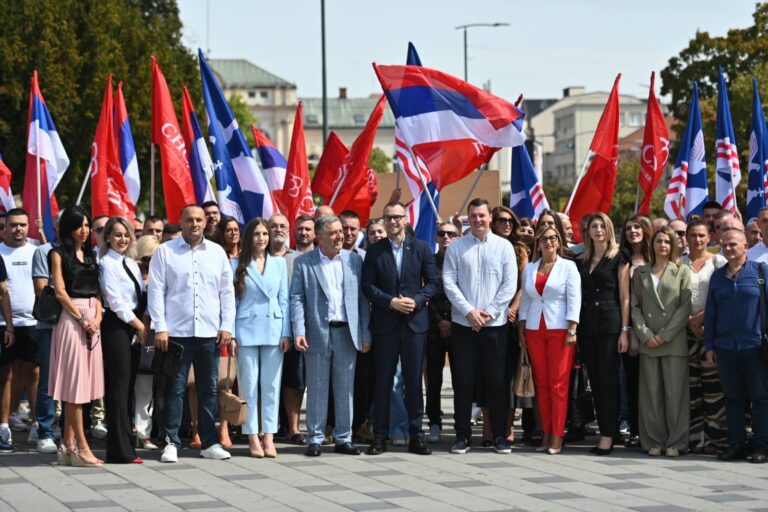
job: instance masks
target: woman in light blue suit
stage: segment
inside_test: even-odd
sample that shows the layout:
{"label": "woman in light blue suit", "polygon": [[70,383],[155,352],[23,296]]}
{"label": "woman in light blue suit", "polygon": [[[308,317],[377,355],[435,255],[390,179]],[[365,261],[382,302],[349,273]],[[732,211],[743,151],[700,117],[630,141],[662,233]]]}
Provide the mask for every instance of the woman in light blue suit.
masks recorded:
{"label": "woman in light blue suit", "polygon": [[[266,220],[257,218],[250,221],[246,228],[239,260],[233,263],[237,301],[234,337],[237,341],[238,376],[240,391],[248,406],[247,420],[243,427],[243,433],[249,435],[249,451],[252,458],[276,457],[277,453],[273,441],[273,434],[277,431],[278,423],[279,396],[284,352],[290,347],[291,330],[287,281],[287,268],[284,258],[269,256],[270,234]],[[260,415],[264,434],[263,447],[258,439]],[[261,408],[259,412],[259,387],[261,391]]]}

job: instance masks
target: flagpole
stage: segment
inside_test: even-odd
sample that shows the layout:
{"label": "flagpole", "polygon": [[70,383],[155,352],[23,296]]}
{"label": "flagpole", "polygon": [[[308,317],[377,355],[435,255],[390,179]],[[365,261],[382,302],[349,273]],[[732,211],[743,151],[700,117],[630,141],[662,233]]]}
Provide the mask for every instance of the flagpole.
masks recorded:
{"label": "flagpole", "polygon": [[466,206],[469,201],[471,196],[479,182],[485,169],[481,168],[477,170],[477,174],[475,179],[464,200],[459,209],[459,213],[463,212]]}
{"label": "flagpole", "polygon": [[439,213],[435,204],[431,193],[430,193],[426,183],[420,169],[420,166],[417,158],[413,152],[412,148],[408,146],[409,153],[410,153],[416,168],[415,170],[417,175],[424,190],[427,191],[427,198],[430,205],[436,218],[439,222],[441,219]]}
{"label": "flagpole", "polygon": [[328,206],[332,208],[333,204],[337,198],[337,197],[340,192],[341,188],[347,177],[348,173],[348,172],[345,171],[342,176],[337,187],[336,188],[328,204]]}
{"label": "flagpole", "polygon": [[568,201],[564,210],[564,214],[569,214],[569,211],[576,192],[585,173],[587,169],[590,158],[593,154],[592,150],[588,150],[587,154],[578,177]]}
{"label": "flagpole", "polygon": [[395,188],[398,189],[400,188],[401,168],[398,162],[395,162],[395,166],[396,180]]}
{"label": "flagpole", "polygon": [[37,189],[37,219],[40,223],[41,226],[44,226],[42,215],[42,197],[41,176],[40,153],[40,137],[39,120],[36,120],[35,124],[36,138],[36,142],[35,146],[36,150],[36,167]]}
{"label": "flagpole", "polygon": [[639,203],[640,193],[640,187],[639,182],[636,191],[636,196],[634,210],[635,214],[639,213],[638,212]]}
{"label": "flagpole", "polygon": [[81,203],[87,184],[90,178],[93,160],[89,165],[80,190],[77,199],[76,204],[78,207]]}
{"label": "flagpole", "polygon": [[151,143],[150,148],[150,211],[150,215],[155,216],[155,149],[155,144]]}

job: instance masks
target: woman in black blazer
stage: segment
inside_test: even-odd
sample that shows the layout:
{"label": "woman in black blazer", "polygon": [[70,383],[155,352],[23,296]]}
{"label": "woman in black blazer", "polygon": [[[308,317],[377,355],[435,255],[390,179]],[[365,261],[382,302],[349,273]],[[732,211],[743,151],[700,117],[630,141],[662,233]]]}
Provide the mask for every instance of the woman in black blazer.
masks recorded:
{"label": "woman in black blazer", "polygon": [[598,455],[606,455],[611,453],[618,426],[618,400],[619,354],[627,351],[630,314],[629,277],[628,268],[616,242],[613,225],[609,217],[601,212],[589,216],[585,241],[585,249],[579,260],[582,288],[582,305],[578,333],[578,345],[590,379],[601,439],[591,451]]}

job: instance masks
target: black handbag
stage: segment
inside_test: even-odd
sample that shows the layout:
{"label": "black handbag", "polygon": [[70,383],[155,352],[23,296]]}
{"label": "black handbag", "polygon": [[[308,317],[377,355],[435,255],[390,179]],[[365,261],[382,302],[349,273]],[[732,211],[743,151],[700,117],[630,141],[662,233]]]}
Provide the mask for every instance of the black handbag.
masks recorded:
{"label": "black handbag", "polygon": [[153,362],[156,350],[154,344],[154,336],[150,333],[146,342],[144,345],[138,344],[139,350],[139,361],[137,371],[140,374],[154,374],[153,366]]}
{"label": "black handbag", "polygon": [[761,340],[760,353],[764,363],[768,364],[768,330],[766,327],[766,310],[765,287],[765,277],[764,264],[759,262],[758,267],[758,276],[759,294],[760,314]]}
{"label": "black handbag", "polygon": [[49,324],[56,324],[60,317],[62,310],[62,306],[56,297],[54,289],[52,285],[46,285],[41,291],[39,295],[35,297],[33,308],[33,317],[37,320]]}
{"label": "black handbag", "polygon": [[593,398],[588,379],[585,370],[585,366],[578,358],[571,372],[571,381],[568,405],[568,410],[569,430],[583,430],[587,425],[595,420],[595,415]]}
{"label": "black handbag", "polygon": [[176,377],[178,374],[184,347],[176,342],[169,340],[167,351],[155,350],[152,361],[152,370],[155,375],[170,377]]}

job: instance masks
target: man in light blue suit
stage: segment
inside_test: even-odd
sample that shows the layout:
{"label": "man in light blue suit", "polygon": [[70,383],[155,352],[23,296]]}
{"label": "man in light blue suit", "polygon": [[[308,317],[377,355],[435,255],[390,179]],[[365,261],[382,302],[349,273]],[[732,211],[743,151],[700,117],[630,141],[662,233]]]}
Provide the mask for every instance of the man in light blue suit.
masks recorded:
{"label": "man in light blue suit", "polygon": [[296,349],[305,353],[307,380],[307,456],[319,456],[327,421],[329,382],[333,380],[333,395],[335,407],[335,425],[332,435],[336,441],[335,453],[359,455],[361,451],[351,443],[355,365],[357,351],[366,352],[370,350],[369,315],[369,304],[361,289],[362,257],[342,249],[344,236],[339,217],[327,215],[315,219],[315,231],[319,246],[314,250],[295,259],[290,291],[292,324]]}

